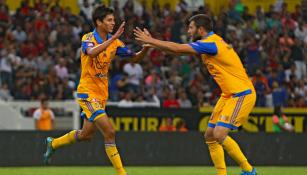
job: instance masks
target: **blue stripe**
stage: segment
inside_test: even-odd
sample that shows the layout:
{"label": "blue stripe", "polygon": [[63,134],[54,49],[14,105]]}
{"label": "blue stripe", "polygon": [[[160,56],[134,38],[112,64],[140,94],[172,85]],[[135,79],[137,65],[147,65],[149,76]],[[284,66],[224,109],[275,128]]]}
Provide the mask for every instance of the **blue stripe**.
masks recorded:
{"label": "blue stripe", "polygon": [[84,93],[77,93],[77,97],[83,99],[84,99],[88,98],[88,94]]}
{"label": "blue stripe", "polygon": [[215,128],[216,125],[211,123],[208,123],[208,127]]}
{"label": "blue stripe", "polygon": [[208,37],[214,34],[214,33],[215,32],[211,31],[205,36]]}
{"label": "blue stripe", "polygon": [[81,119],[86,119],[86,114],[83,112],[82,111],[80,115]]}
{"label": "blue stripe", "polygon": [[233,130],[237,130],[237,127],[233,125],[226,123],[221,122],[217,122],[216,126],[220,126],[228,128]]}
{"label": "blue stripe", "polygon": [[81,48],[83,53],[87,54],[86,51],[88,47],[87,43],[86,42],[82,42]]}
{"label": "blue stripe", "polygon": [[239,97],[247,95],[252,93],[252,91],[253,90],[249,89],[235,94],[234,93],[233,97]]}
{"label": "blue stripe", "polygon": [[190,46],[199,54],[203,54],[216,55],[218,51],[217,48],[216,44],[213,42],[207,42],[197,41],[195,42],[189,43]]}
{"label": "blue stripe", "polygon": [[96,111],[95,111],[89,119],[90,122],[93,122],[97,116],[101,115],[99,114],[104,114],[105,112],[105,110],[100,109]]}
{"label": "blue stripe", "polygon": [[130,50],[127,46],[123,46],[125,47],[117,47],[116,54],[117,55],[123,58],[131,57],[135,55],[135,53]]}
{"label": "blue stripe", "polygon": [[[96,29],[96,27],[93,32],[94,37],[98,44],[102,44],[104,41],[100,36]],[[111,34],[107,34],[107,40],[113,36]]]}

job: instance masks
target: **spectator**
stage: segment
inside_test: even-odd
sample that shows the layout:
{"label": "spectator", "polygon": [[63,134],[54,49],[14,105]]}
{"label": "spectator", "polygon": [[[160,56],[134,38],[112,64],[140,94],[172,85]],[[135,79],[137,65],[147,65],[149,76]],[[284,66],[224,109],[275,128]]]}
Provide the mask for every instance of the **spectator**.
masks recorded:
{"label": "spectator", "polygon": [[68,76],[68,70],[66,66],[66,60],[64,58],[60,58],[57,65],[54,66],[55,71],[57,76],[61,79],[64,80],[62,79],[68,78],[69,74]]}
{"label": "spectator", "polygon": [[93,7],[92,5],[94,1],[95,0],[78,0],[78,4],[80,8],[80,14],[85,20],[89,22],[92,18]]}
{"label": "spectator", "polygon": [[302,43],[298,38],[294,38],[294,45],[291,46],[291,52],[290,59],[294,60],[295,66],[296,64],[296,77],[299,79],[303,79],[301,78],[306,77],[307,73],[306,64],[306,58],[305,60],[304,55],[302,47]]}
{"label": "spectator", "polygon": [[171,118],[167,118],[165,122],[165,119],[160,126],[159,129],[160,132],[172,132],[176,131],[176,127],[173,125],[173,119]]}
{"label": "spectator", "polygon": [[187,94],[185,92],[181,92],[179,95],[179,97],[178,101],[181,108],[191,108],[192,106],[192,105],[191,101],[187,98]]}
{"label": "spectator", "polygon": [[53,129],[54,127],[54,119],[55,119],[54,115],[52,111],[49,107],[49,104],[47,99],[42,99],[40,108],[36,109],[33,114],[33,118],[35,119],[35,127],[37,130],[44,131],[49,131]]}
{"label": "spectator", "polygon": [[128,74],[128,76],[129,88],[135,92],[139,92],[140,90],[141,84],[141,80],[143,76],[143,70],[140,64],[136,63],[126,63],[124,66],[124,72]]}
{"label": "spectator", "polygon": [[307,35],[307,26],[306,26],[304,21],[299,21],[299,22],[294,31],[295,37],[300,40],[303,41],[304,41],[304,40]]}
{"label": "spectator", "polygon": [[16,40],[16,41],[20,43],[24,42],[27,38],[27,36],[24,30],[22,30],[21,26],[16,26],[18,27],[14,30],[13,30],[12,34]]}
{"label": "spectator", "polygon": [[286,115],[282,113],[281,108],[280,106],[276,106],[275,108],[274,106],[274,114],[272,118],[273,122],[273,132],[278,132],[278,133],[283,131],[292,132],[294,131],[294,127],[290,124],[289,120]]}
{"label": "spectator", "polygon": [[10,91],[7,84],[2,84],[0,90],[0,99],[5,101],[9,101],[13,99],[12,94],[11,96]]}
{"label": "spectator", "polygon": [[266,96],[265,98],[266,93],[270,90],[269,89],[267,82],[267,79],[263,76],[261,71],[258,70],[254,78],[253,77],[253,81],[257,96],[256,105],[257,106],[261,107],[265,107],[266,105]]}
{"label": "spectator", "polygon": [[278,82],[274,81],[272,84],[272,89],[273,87],[272,93],[273,103],[274,107],[279,106],[285,106],[288,94],[287,93],[285,89],[281,87],[280,88]]}
{"label": "spectator", "polygon": [[186,124],[184,120],[182,119],[180,120],[176,123],[176,131],[179,132],[186,132],[189,130],[186,128]]}
{"label": "spectator", "polygon": [[7,50],[2,50],[0,54],[1,57],[0,62],[0,77],[1,83],[6,84],[10,87],[8,88],[12,87],[12,74],[13,68],[12,61],[8,55]]}
{"label": "spectator", "polygon": [[[255,14],[251,14],[248,8],[239,1],[230,1],[229,9],[222,8],[219,14],[213,14],[210,6],[199,7],[196,11],[192,11],[186,0],[179,1],[175,9],[171,8],[171,4],[153,0],[149,9],[145,0],[139,4],[134,0],[127,0],[122,11],[120,5],[121,1],[115,0],[114,5],[117,26],[121,20],[126,20],[126,26],[123,38],[128,47],[135,48],[139,46],[131,36],[134,26],[146,27],[156,37],[178,42],[189,41],[186,33],[182,31],[186,20],[191,14],[202,13],[209,14],[214,21],[214,32],[222,35],[225,39],[237,52],[247,68],[250,76],[254,78],[258,69],[262,69],[261,81],[257,81],[256,88],[261,94],[264,90],[264,96],[274,95],[273,82],[277,81],[281,89],[285,90],[289,97],[284,106],[306,106],[307,102],[302,95],[302,87],[300,79],[307,79],[306,70],[307,37],[305,33],[306,25],[300,4],[296,6],[291,16],[287,6],[280,1],[276,11],[273,3],[266,12],[257,5]],[[76,86],[80,72],[80,42],[82,34],[92,31],[94,29],[90,26],[91,10],[97,1],[93,0],[78,0],[82,16],[73,14],[68,7],[63,8],[58,0],[53,2],[36,0],[33,8],[29,5],[29,1],[22,1],[19,8],[10,14],[7,5],[0,4],[0,73],[1,81],[8,85],[10,92],[14,99],[38,99],[41,93],[47,94],[49,99],[68,99],[72,97],[72,91]],[[220,90],[216,88],[214,81],[201,67],[202,61],[191,56],[176,57],[157,50],[152,50],[139,65],[124,64],[125,61],[114,61],[109,73],[110,87],[110,99],[117,102],[125,97],[129,91],[133,89],[132,100],[137,96],[139,100],[154,101],[157,96],[161,102],[167,100],[170,92],[177,96],[181,99],[182,92],[187,92],[187,98],[192,104],[192,108],[212,104],[217,100]],[[64,68],[60,66],[62,58],[66,58]],[[5,75],[8,69],[10,76]],[[300,42],[296,42],[296,37]],[[55,66],[59,67],[55,71]],[[267,100],[266,105],[270,104]],[[299,56],[303,53],[303,57]]]}
{"label": "spectator", "polygon": [[164,108],[179,108],[180,106],[179,102],[178,101],[177,99],[176,101],[175,94],[176,93],[170,92],[168,95],[167,99],[164,100],[163,105]]}
{"label": "spectator", "polygon": [[122,107],[126,108],[133,107],[132,96],[133,92],[130,91],[126,93],[124,98],[123,99],[119,101],[118,106],[118,107]]}

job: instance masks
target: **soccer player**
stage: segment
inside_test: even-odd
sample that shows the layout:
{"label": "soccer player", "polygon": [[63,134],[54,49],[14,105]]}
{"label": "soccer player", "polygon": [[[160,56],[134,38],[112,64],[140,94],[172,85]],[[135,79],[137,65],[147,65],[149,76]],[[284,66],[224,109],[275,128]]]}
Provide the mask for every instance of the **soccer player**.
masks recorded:
{"label": "soccer player", "polygon": [[78,141],[90,140],[97,128],[104,135],[105,150],[118,175],[125,175],[127,174],[122,164],[120,156],[115,143],[115,131],[105,111],[105,107],[108,96],[108,70],[112,60],[116,55],[121,57],[130,58],[132,62],[137,62],[142,59],[148,50],[148,47],[144,47],[140,52],[135,53],[130,50],[118,39],[124,31],[124,23],[122,23],[118,30],[113,36],[110,34],[113,30],[115,24],[114,13],[112,9],[104,6],[97,6],[93,12],[92,19],[96,29],[92,32],[86,34],[82,37],[81,66],[82,69],[80,81],[77,91],[78,102],[83,111],[80,116],[84,118],[84,124],[82,130],[74,130],[58,138],[53,138],[49,137],[46,139],[47,145],[47,150],[44,156],[44,162],[48,163],[50,158],[54,151],[66,145],[72,144]]}
{"label": "soccer player", "polygon": [[152,47],[160,49],[164,51],[179,54],[190,54],[201,55],[202,60],[208,70],[222,90],[222,94],[213,111],[205,134],[205,139],[208,146],[210,154],[218,175],[225,175],[227,174],[224,156],[224,150],[230,155],[232,159],[236,161],[242,169],[242,175],[255,175],[256,171],[250,164],[240,149],[238,145],[228,134],[230,130],[235,130],[247,120],[256,100],[255,90],[238,56],[231,46],[226,43],[222,38],[214,33],[211,18],[201,13],[190,18],[189,21],[188,34],[192,37],[194,41],[188,44],[180,44],[172,42],[162,41],[151,37],[146,29],[142,30],[137,27],[134,31],[137,40]]}

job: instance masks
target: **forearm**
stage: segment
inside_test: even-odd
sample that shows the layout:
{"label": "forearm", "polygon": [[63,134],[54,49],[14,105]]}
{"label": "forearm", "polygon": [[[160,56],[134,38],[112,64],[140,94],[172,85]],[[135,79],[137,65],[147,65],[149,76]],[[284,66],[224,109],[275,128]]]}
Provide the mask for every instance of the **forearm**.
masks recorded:
{"label": "forearm", "polygon": [[92,48],[88,48],[87,50],[87,54],[92,58],[96,57],[99,54],[105,50],[106,50],[107,47],[114,41],[115,41],[115,37],[114,39],[113,37],[98,45]]}
{"label": "forearm", "polygon": [[149,49],[148,47],[143,47],[143,49],[135,54],[131,59],[131,62],[137,63],[140,62],[141,59],[144,58],[147,53]]}

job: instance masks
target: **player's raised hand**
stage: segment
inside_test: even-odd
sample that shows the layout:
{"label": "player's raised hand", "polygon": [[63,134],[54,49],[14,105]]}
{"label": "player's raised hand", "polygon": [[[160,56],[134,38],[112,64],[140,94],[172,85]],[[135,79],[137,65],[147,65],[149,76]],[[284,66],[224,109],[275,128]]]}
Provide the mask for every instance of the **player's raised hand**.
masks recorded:
{"label": "player's raised hand", "polygon": [[122,34],[124,32],[125,22],[122,22],[122,23],[116,32],[113,36],[115,39],[119,38]]}
{"label": "player's raised hand", "polygon": [[151,35],[149,31],[145,28],[143,30],[146,35],[150,37],[151,37]]}
{"label": "player's raised hand", "polygon": [[140,28],[136,27],[134,30],[135,39],[138,41],[142,42],[146,44],[146,43],[150,43],[149,42],[152,38],[150,34],[147,29],[143,29],[145,30],[143,32]]}

